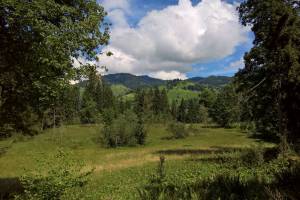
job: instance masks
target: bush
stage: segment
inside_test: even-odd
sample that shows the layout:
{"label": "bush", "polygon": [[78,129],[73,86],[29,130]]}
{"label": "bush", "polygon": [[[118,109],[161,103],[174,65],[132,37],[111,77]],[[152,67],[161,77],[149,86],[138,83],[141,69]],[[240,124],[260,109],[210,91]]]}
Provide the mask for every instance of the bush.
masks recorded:
{"label": "bush", "polygon": [[139,119],[137,117],[133,112],[129,111],[127,111],[124,115],[122,114],[117,117],[118,118],[112,119],[110,123],[106,124],[103,130],[104,142],[108,147],[127,146],[133,146],[137,144],[144,144],[145,142],[146,136],[146,132],[144,128],[143,122]]}
{"label": "bush", "polygon": [[246,165],[247,166],[252,167],[261,165],[264,161],[264,151],[263,147],[259,145],[260,146],[254,146],[250,148],[243,151],[242,151],[240,159],[241,159],[242,163]]}
{"label": "bush", "polygon": [[20,178],[23,187],[25,192],[23,196],[18,196],[17,199],[34,199],[47,200],[51,199],[55,200],[62,199],[63,195],[66,195],[66,192],[74,188],[79,187],[83,187],[87,183],[88,177],[92,171],[88,171],[84,172],[82,170],[84,166],[82,162],[70,158],[69,154],[68,154],[61,150],[59,150],[57,154],[56,154],[48,160],[38,161],[39,165],[40,165],[37,172],[28,172]]}
{"label": "bush", "polygon": [[253,122],[241,122],[240,124],[240,128],[241,130],[251,134],[255,133],[256,127],[255,128],[255,123]]}
{"label": "bush", "polygon": [[184,138],[188,136],[189,134],[184,124],[180,122],[171,122],[168,127],[168,131],[171,133],[173,138],[178,139]]}
{"label": "bush", "polygon": [[136,125],[135,130],[135,137],[137,141],[137,143],[141,145],[145,144],[147,135],[147,133],[144,127],[143,121],[140,119],[139,119]]}

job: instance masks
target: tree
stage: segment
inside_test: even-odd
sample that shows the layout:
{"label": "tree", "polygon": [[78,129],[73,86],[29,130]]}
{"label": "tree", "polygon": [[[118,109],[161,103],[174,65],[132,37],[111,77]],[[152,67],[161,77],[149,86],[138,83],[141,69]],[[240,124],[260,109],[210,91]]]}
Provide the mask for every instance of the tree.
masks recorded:
{"label": "tree", "polygon": [[137,144],[144,145],[146,141],[147,133],[144,127],[144,123],[142,118],[138,116],[138,120],[135,128],[135,137],[137,141]]}
{"label": "tree", "polygon": [[225,127],[229,127],[233,122],[237,122],[239,119],[239,106],[238,97],[232,84],[230,84],[222,88],[222,89],[218,95],[214,105],[213,116],[212,116],[215,122],[217,122],[220,126]]}
{"label": "tree", "polygon": [[155,115],[158,115],[161,111],[161,104],[160,106],[161,100],[161,96],[160,91],[158,87],[157,86],[154,90],[152,105],[152,109]]}
{"label": "tree", "polygon": [[[103,21],[106,14],[103,9],[95,0],[89,1],[76,0],[70,1],[65,0],[57,1],[53,0],[45,1],[41,0],[29,1],[23,1],[3,0],[0,4],[0,111],[0,128],[8,124],[17,131],[29,132],[24,113],[32,112],[36,113],[41,117],[44,111],[51,107],[55,107],[59,93],[65,86],[70,84],[70,80],[74,80],[80,68],[73,67],[73,63],[79,56],[84,55],[85,59],[93,61],[97,59],[97,48],[101,45],[107,44],[109,36],[107,27],[103,27]],[[85,66],[79,63],[83,68]]]}
{"label": "tree", "polygon": [[200,117],[199,108],[199,104],[197,100],[198,99],[192,99],[188,100],[187,106],[187,110],[186,121],[190,123],[198,123],[199,121],[199,115]]}
{"label": "tree", "polygon": [[103,131],[104,143],[109,147],[128,146],[132,146],[138,144],[145,144],[146,134],[146,132],[144,128],[143,121],[133,112],[128,110],[124,114],[120,114],[115,118],[105,124]]}
{"label": "tree", "polygon": [[107,108],[114,108],[115,106],[115,99],[112,91],[109,85],[108,85],[104,83],[103,86],[103,102],[102,109]]}
{"label": "tree", "polygon": [[171,112],[173,119],[177,120],[177,100],[173,100],[171,106]]}
{"label": "tree", "polygon": [[169,103],[166,89],[162,89],[160,95],[160,111],[164,114],[169,114]]}
{"label": "tree", "polygon": [[186,103],[184,99],[181,99],[181,102],[178,108],[177,120],[181,122],[185,122],[186,118],[186,114],[187,108]]}
{"label": "tree", "polygon": [[204,105],[200,105],[199,108],[199,122],[203,123],[205,126],[208,124],[209,119],[209,115],[208,110]]}
{"label": "tree", "polygon": [[141,116],[143,112],[144,113],[146,108],[145,107],[145,91],[141,89],[138,89],[136,92],[135,97],[135,101],[134,99],[135,103],[135,113],[139,115],[140,114]]}
{"label": "tree", "polygon": [[218,91],[216,89],[205,87],[201,92],[199,96],[199,105],[204,105],[208,110],[210,116],[212,116],[213,112],[213,107],[215,103],[217,97]]}
{"label": "tree", "polygon": [[245,100],[250,108],[252,112],[250,116],[257,126],[260,132],[265,132],[278,133],[282,135],[287,135],[290,142],[297,142],[299,139],[300,121],[298,116],[300,116],[300,95],[298,91],[300,91],[300,14],[300,5],[299,1],[291,0],[266,0],[262,1],[256,0],[249,0],[242,3],[239,8],[240,18],[243,25],[250,25],[255,35],[254,44],[253,48],[244,56],[245,64],[245,68],[239,71],[236,75],[236,82],[241,93],[245,96]]}
{"label": "tree", "polygon": [[98,112],[96,104],[96,102],[95,102],[87,91],[86,91],[83,93],[82,100],[80,113],[80,117],[81,123],[85,124],[89,124],[97,122],[96,121]]}

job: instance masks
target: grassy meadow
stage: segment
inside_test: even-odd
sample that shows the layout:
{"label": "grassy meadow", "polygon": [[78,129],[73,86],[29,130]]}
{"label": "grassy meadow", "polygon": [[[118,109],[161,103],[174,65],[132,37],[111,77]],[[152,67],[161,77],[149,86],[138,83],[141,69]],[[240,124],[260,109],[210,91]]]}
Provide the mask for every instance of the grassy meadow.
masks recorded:
{"label": "grassy meadow", "polygon": [[[111,148],[107,148],[101,144],[101,125],[79,125],[63,126],[59,128],[46,130],[43,134],[38,135],[33,138],[28,138],[21,136],[15,136],[7,140],[0,141],[0,148],[2,149],[0,157],[0,178],[17,177],[23,174],[25,170],[30,170],[34,171],[37,166],[36,160],[43,158],[44,159],[54,154],[61,148],[66,151],[71,152],[71,156],[79,160],[84,161],[87,169],[95,169],[88,184],[81,190],[74,191],[83,199],[137,199],[138,195],[137,188],[145,184],[148,177],[156,171],[158,161],[160,155],[164,155],[166,159],[166,166],[167,176],[173,183],[192,182],[201,177],[208,177],[228,169],[221,164],[208,161],[221,156],[223,157],[236,155],[235,149],[250,147],[262,142],[248,137],[238,129],[208,128],[204,128],[199,124],[189,127],[190,136],[183,139],[169,139],[170,134],[164,125],[158,124],[153,124],[146,127],[148,136],[146,145],[142,146]],[[272,144],[267,143],[263,143],[264,146],[272,146]],[[236,171],[233,173],[240,173]]]}

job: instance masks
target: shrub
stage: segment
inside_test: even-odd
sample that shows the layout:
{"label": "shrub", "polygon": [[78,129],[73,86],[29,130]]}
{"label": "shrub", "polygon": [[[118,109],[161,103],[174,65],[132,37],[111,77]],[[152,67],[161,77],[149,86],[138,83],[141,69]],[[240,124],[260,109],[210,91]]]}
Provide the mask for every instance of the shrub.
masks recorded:
{"label": "shrub", "polygon": [[256,127],[255,128],[255,123],[253,122],[241,122],[240,124],[240,128],[241,130],[251,134],[255,133]]}
{"label": "shrub", "polygon": [[252,167],[257,166],[263,163],[264,161],[264,150],[262,146],[258,145],[259,146],[254,146],[241,152],[241,156],[240,158],[243,164],[248,165],[246,166]]}
{"label": "shrub", "polygon": [[63,195],[65,195],[67,191],[77,187],[82,187],[86,184],[88,180],[88,176],[91,174],[92,170],[84,172],[82,170],[84,166],[82,162],[70,158],[69,154],[61,150],[59,150],[57,154],[56,154],[48,160],[38,161],[39,165],[38,171],[32,172],[27,173],[20,178],[22,185],[24,188],[25,194],[21,196],[17,197],[17,199],[35,199],[46,200],[51,199],[55,200],[61,199]]}
{"label": "shrub", "polygon": [[144,128],[143,122],[137,118],[137,117],[133,112],[129,111],[128,111],[124,114],[125,115],[121,114],[117,117],[118,118],[112,119],[110,123],[106,124],[103,130],[104,142],[108,147],[127,146],[133,146],[137,144],[144,144],[145,142],[146,136],[146,132]]}
{"label": "shrub", "polygon": [[145,144],[147,135],[147,133],[144,127],[143,121],[140,119],[139,119],[136,125],[135,130],[135,137],[137,141],[137,143],[141,145]]}
{"label": "shrub", "polygon": [[171,122],[168,127],[168,131],[172,134],[173,138],[178,139],[184,138],[188,136],[189,135],[187,130],[184,124],[180,122]]}

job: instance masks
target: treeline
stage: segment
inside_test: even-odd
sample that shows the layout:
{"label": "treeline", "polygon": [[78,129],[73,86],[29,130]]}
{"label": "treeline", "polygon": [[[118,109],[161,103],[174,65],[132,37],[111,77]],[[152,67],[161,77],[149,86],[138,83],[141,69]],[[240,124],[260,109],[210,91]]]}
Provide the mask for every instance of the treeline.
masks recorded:
{"label": "treeline", "polygon": [[228,127],[235,122],[239,122],[240,110],[239,98],[235,91],[233,84],[230,84],[222,88],[212,88],[204,87],[197,98],[183,99],[176,99],[171,102],[168,98],[166,89],[153,88],[147,89],[141,89],[137,91],[134,104],[136,112],[140,112],[149,119],[160,119],[162,118],[175,120],[179,122],[190,123],[203,123],[207,124],[213,122],[218,124],[223,127]]}

